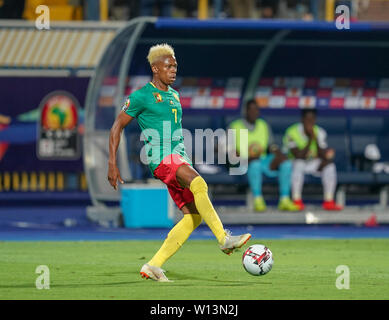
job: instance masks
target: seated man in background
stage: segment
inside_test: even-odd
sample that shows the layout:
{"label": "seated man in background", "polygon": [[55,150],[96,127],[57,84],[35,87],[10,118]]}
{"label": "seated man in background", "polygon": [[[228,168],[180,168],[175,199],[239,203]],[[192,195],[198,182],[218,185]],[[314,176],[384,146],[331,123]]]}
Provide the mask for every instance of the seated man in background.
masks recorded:
{"label": "seated man in background", "polygon": [[302,122],[293,124],[287,129],[283,140],[284,146],[288,151],[289,158],[293,160],[292,187],[292,198],[301,211],[305,208],[302,198],[302,192],[305,174],[310,174],[321,177],[324,195],[324,200],[322,206],[324,210],[342,210],[343,208],[335,203],[334,199],[334,195],[337,183],[337,176],[336,167],[332,160],[335,155],[334,149],[328,148],[326,140],[327,133],[324,129],[316,125],[316,109],[302,109]]}
{"label": "seated man in background", "polygon": [[[241,158],[248,158],[248,170],[247,172],[250,188],[254,197],[254,210],[260,212],[266,210],[266,205],[262,193],[262,174],[273,178],[278,177],[279,183],[280,198],[278,208],[284,211],[297,211],[298,207],[294,204],[290,198],[290,183],[292,168],[292,163],[287,158],[273,142],[273,135],[270,127],[264,120],[259,118],[260,114],[259,108],[255,100],[249,100],[246,105],[245,112],[245,118],[236,120],[230,124],[230,129],[235,129],[235,147],[237,152]],[[240,130],[248,129],[248,150],[240,149]]]}

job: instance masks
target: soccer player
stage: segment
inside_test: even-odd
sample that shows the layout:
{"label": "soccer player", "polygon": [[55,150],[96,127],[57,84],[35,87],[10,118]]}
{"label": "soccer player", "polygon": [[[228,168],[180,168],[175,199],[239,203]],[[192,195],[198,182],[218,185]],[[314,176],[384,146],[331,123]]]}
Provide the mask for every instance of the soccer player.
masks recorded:
{"label": "soccer player", "polygon": [[173,200],[183,213],[183,217],[171,230],[158,252],[141,268],[140,273],[144,278],[150,278],[157,281],[169,281],[161,267],[185,242],[198,225],[204,220],[215,236],[222,251],[229,255],[237,248],[242,247],[250,238],[251,234],[245,234],[238,236],[232,236],[229,231],[225,229],[208,196],[208,185],[193,167],[184,149],[181,123],[182,111],[178,92],[169,86],[176,80],[177,64],[173,48],[166,44],[159,44],[150,48],[147,58],[153,74],[152,81],[130,95],[111,128],[109,146],[108,181],[117,190],[118,182],[123,183],[116,161],[116,156],[122,130],[136,117],[145,139],[145,151],[150,169],[154,177],[165,183]]}
{"label": "soccer player", "polygon": [[[271,127],[264,119],[260,118],[260,110],[255,100],[251,99],[246,103],[245,118],[235,120],[230,124],[230,128],[236,130],[235,148],[240,153],[240,157],[248,158],[248,168],[247,175],[251,191],[254,197],[254,210],[258,212],[262,212],[266,210],[266,205],[262,193],[262,174],[272,178],[278,177],[280,198],[278,206],[279,210],[286,211],[298,211],[299,208],[294,204],[290,198],[290,188],[292,169],[292,163],[280,150],[274,143]],[[240,130],[248,130],[247,142],[248,150],[240,150],[241,137],[240,136]]]}
{"label": "soccer player", "polygon": [[332,162],[335,155],[334,149],[328,147],[326,139],[327,134],[324,129],[316,125],[316,109],[302,109],[302,122],[293,124],[287,129],[283,139],[284,147],[288,150],[290,159],[293,159],[292,184],[292,196],[294,203],[298,206],[300,210],[304,210],[305,206],[302,200],[302,192],[304,181],[304,174],[310,174],[321,177],[323,187],[324,199],[322,206],[323,210],[336,211],[344,209],[334,201],[334,197],[337,181],[336,165]]}

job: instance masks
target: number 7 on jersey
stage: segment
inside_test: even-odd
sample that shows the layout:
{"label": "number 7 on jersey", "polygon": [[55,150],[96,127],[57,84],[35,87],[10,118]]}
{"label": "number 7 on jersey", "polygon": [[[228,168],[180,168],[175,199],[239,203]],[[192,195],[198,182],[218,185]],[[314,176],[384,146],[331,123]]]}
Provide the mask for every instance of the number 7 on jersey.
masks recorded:
{"label": "number 7 on jersey", "polygon": [[177,109],[173,108],[172,110],[172,114],[173,112],[175,116],[175,123],[177,123]]}

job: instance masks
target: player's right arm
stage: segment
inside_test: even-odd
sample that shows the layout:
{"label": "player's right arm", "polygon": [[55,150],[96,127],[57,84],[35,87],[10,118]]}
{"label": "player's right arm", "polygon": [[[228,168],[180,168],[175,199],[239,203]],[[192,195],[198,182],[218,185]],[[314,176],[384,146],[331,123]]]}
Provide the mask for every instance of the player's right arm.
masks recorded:
{"label": "player's right arm", "polygon": [[297,147],[294,142],[290,141],[295,145],[290,145],[290,150],[293,155],[296,159],[306,159],[308,156],[310,150],[310,146],[313,141],[316,141],[316,137],[315,135],[313,126],[304,129],[306,134],[308,138],[308,141],[305,147],[302,149],[297,148]]}
{"label": "player's right arm", "polygon": [[296,159],[306,159],[308,155],[310,149],[310,145],[312,140],[310,139],[309,139],[307,144],[305,148],[301,149],[299,149],[296,147],[290,149],[291,152]]}
{"label": "player's right arm", "polygon": [[134,118],[122,110],[117,117],[110,131],[109,144],[109,150],[108,173],[108,180],[112,187],[116,190],[117,188],[117,181],[119,180],[120,183],[124,183],[123,179],[121,178],[116,159],[117,157],[117,152],[120,141],[121,134],[123,130]]}

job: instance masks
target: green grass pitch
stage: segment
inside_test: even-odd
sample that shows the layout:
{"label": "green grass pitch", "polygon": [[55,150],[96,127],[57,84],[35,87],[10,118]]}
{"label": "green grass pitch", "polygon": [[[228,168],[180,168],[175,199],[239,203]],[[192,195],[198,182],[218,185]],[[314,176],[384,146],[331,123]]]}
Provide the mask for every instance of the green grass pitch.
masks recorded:
{"label": "green grass pitch", "polygon": [[[230,256],[223,254],[218,248],[214,240],[189,240],[177,254],[164,265],[168,277],[175,282],[169,283],[162,283],[142,279],[139,274],[140,268],[158,249],[163,241],[39,242],[0,242],[0,299],[97,299],[206,300],[315,299],[389,299],[389,239],[317,240],[275,240],[253,239],[239,251]],[[241,263],[241,256],[245,247],[258,243],[265,244],[272,250],[275,262],[272,270],[265,276],[254,277],[245,272]],[[50,271],[50,289],[37,290],[35,283],[38,276],[35,271],[38,265],[47,265]],[[343,274],[336,274],[336,268],[340,265],[346,265],[350,272],[349,289],[337,289],[336,279]]]}

